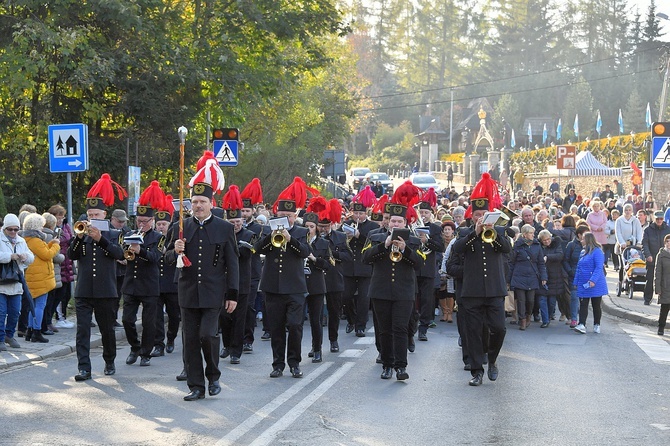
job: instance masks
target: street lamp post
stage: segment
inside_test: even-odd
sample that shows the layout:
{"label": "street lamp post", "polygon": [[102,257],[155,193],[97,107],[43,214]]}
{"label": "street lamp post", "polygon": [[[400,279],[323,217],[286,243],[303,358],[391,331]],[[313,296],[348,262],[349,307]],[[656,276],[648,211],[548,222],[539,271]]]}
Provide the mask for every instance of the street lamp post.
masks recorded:
{"label": "street lamp post", "polygon": [[[664,56],[665,58],[665,68],[664,79],[662,89],[660,105],[659,114],[659,121],[663,121],[666,104],[668,85],[670,81],[670,51],[666,48]],[[661,13],[657,13],[655,16],[664,20],[670,20],[667,14]]]}
{"label": "street lamp post", "polygon": [[453,111],[454,91],[454,87],[451,87],[450,90],[451,97],[450,108],[450,124],[449,130],[450,128],[449,137],[449,153],[451,156],[452,152],[452,148],[453,130]]}

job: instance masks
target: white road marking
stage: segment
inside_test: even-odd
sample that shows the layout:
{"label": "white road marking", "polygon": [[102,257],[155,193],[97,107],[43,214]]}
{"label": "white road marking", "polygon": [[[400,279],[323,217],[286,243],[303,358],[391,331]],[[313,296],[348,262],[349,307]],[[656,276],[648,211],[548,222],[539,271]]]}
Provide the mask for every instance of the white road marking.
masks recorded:
{"label": "white road marking", "polygon": [[217,446],[224,446],[236,444],[236,441],[243,436],[266,418],[274,411],[322,374],[335,363],[331,362],[325,362],[310,373],[306,375],[292,386],[256,412],[214,444]]}
{"label": "white road marking", "polygon": [[366,351],[366,349],[346,349],[338,355],[339,357],[344,358],[357,358],[362,356]]}
{"label": "white road marking", "polygon": [[354,340],[354,344],[365,345],[374,344],[375,342],[375,337],[373,336],[369,336],[365,337],[359,338],[355,341]]}
{"label": "white road marking", "polygon": [[651,424],[649,425],[663,431],[670,430],[670,426],[669,426],[665,424]]}
{"label": "white road marking", "polygon": [[631,336],[632,340],[649,356],[652,361],[661,364],[670,364],[670,344],[664,340],[660,338],[653,332],[646,328],[634,326],[635,327],[623,327],[623,330]]}
{"label": "white road marking", "polygon": [[346,362],[328,378],[323,382],[313,391],[297,404],[288,412],[283,416],[273,425],[261,434],[256,440],[251,443],[251,446],[265,446],[274,441],[279,433],[287,428],[291,424],[327,391],[331,387],[354,366],[355,362]]}

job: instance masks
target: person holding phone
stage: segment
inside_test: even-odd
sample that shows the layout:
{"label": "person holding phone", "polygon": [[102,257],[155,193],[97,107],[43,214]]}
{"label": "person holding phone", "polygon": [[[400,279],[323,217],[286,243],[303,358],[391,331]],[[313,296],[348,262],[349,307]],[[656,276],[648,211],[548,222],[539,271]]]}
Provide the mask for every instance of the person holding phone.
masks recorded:
{"label": "person holding phone", "polygon": [[594,317],[593,333],[600,333],[600,325],[602,312],[601,308],[602,296],[608,293],[604,267],[604,253],[594,234],[590,232],[585,232],[581,241],[583,247],[577,267],[573,283],[576,287],[577,291],[577,296],[580,300],[579,324],[573,329],[582,334],[586,334],[586,322],[588,315],[588,306],[590,301],[593,309]]}

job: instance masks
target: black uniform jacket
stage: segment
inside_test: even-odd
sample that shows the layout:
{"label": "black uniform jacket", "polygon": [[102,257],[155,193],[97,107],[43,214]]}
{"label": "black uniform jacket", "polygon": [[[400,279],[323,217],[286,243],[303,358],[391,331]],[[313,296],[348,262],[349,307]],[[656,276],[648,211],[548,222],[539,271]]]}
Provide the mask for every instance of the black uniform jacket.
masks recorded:
{"label": "black uniform jacket", "polygon": [[[186,240],[185,254],[193,265],[182,268],[179,272],[178,290],[179,304],[182,308],[221,308],[225,299],[236,301],[239,288],[239,271],[237,242],[235,238],[233,225],[212,214],[202,225],[193,216],[184,220],[183,236]],[[176,261],[176,255],[173,241],[166,252],[166,260],[170,262]]]}
{"label": "black uniform jacket", "polygon": [[70,259],[78,261],[78,272],[75,293],[75,297],[97,298],[106,298],[117,297],[116,274],[116,261],[124,258],[122,248],[119,244],[120,231],[116,230],[102,232],[101,241],[95,242],[90,236],[85,236],[81,239],[76,236],[72,238],[67,252]]}
{"label": "black uniform jacket", "polygon": [[335,261],[335,266],[328,269],[324,272],[327,292],[340,292],[344,291],[344,286],[342,269],[345,263],[353,261],[353,254],[347,242],[347,238],[345,234],[341,232],[331,230],[329,234],[323,236],[329,243],[332,256]]}
{"label": "black uniform jacket", "polygon": [[[251,286],[255,290],[257,289],[261,278],[263,263],[260,254],[256,252],[252,255],[251,262]],[[263,226],[254,220],[247,224],[246,229],[252,232],[254,235],[251,242],[252,246],[262,236],[263,230]]]}
{"label": "black uniform jacket", "polygon": [[253,245],[254,233],[246,229],[242,228],[239,232],[235,233],[236,239],[238,243],[239,257],[239,286],[240,294],[249,294],[252,268],[252,249],[250,248],[239,245],[239,241],[243,241]]}
{"label": "black uniform jacket", "polygon": [[160,293],[160,288],[159,279],[160,275],[159,268],[159,262],[162,256],[158,249],[158,244],[163,235],[152,228],[143,235],[143,242],[140,246],[140,251],[133,260],[127,260],[122,290],[124,294],[140,296],[158,296]]}
{"label": "black uniform jacket", "polygon": [[290,294],[307,293],[307,289],[304,271],[304,260],[309,254],[309,248],[306,241],[307,229],[294,225],[289,230],[290,240],[286,245],[286,252],[280,247],[274,247],[271,242],[272,232],[269,226],[264,226],[263,237],[255,243],[256,253],[266,255],[259,288],[267,293],[282,294]]}
{"label": "black uniform jacket", "polygon": [[176,262],[170,263],[165,255],[167,248],[170,244],[178,235],[178,225],[171,225],[166,235],[159,242],[159,250],[162,254],[159,263],[159,283],[160,293],[178,293],[176,271]]}
{"label": "black uniform jacket", "polygon": [[446,248],[441,234],[442,230],[441,226],[435,223],[430,223],[428,226],[430,229],[429,237],[424,247],[432,252],[426,255],[426,262],[417,275],[420,277],[431,278],[436,278],[436,256],[438,252],[443,253]]}
{"label": "black uniform jacket", "polygon": [[390,260],[391,247],[385,247],[385,243],[388,233],[378,232],[369,237],[362,255],[363,261],[372,266],[373,270],[370,284],[369,293],[374,299],[395,300],[415,300],[416,270],[424,264],[425,256],[420,250],[420,240],[412,236],[406,243],[406,247],[399,262],[394,262]]}
{"label": "black uniform jacket", "polygon": [[[349,277],[371,277],[373,268],[362,260],[362,251],[367,239],[369,232],[380,227],[378,224],[367,219],[358,225],[358,230],[360,234],[358,238],[352,237],[348,239],[353,256],[353,262],[344,262],[342,271],[344,276]],[[352,221],[348,220],[345,224],[352,225]]]}
{"label": "black uniform jacket", "polygon": [[484,242],[474,229],[469,231],[465,230],[459,231],[461,235],[452,246],[452,254],[464,254],[464,274],[461,294],[462,298],[473,297],[502,297],[507,295],[507,289],[505,269],[508,254],[512,249],[510,241],[503,227],[495,227],[497,238],[491,243]]}
{"label": "black uniform jacket", "polygon": [[305,271],[308,291],[309,295],[322,294],[326,294],[326,286],[324,274],[331,267],[328,241],[320,237],[317,237],[309,246],[312,254],[316,257],[316,261],[307,260],[306,267],[309,268],[309,274]]}

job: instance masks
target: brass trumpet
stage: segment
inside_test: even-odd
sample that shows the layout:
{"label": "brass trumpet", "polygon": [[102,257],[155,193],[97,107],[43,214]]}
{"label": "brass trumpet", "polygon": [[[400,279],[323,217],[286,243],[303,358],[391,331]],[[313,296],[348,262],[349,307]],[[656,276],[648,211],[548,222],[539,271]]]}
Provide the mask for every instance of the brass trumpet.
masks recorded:
{"label": "brass trumpet", "polygon": [[494,227],[490,228],[486,228],[482,231],[481,236],[483,242],[491,244],[496,240],[497,236],[497,232]]}
{"label": "brass trumpet", "polygon": [[400,251],[399,247],[395,244],[391,245],[391,251],[389,255],[391,261],[396,263],[401,261],[403,257],[403,255]]}
{"label": "brass trumpet", "polygon": [[81,220],[83,221],[78,221],[74,223],[73,228],[74,233],[78,235],[82,234],[86,234],[91,225],[89,221]]}
{"label": "brass trumpet", "polygon": [[482,231],[481,236],[483,242],[491,244],[497,239],[497,231],[495,230],[495,226],[507,226],[507,225],[511,218],[510,215],[516,216],[516,214],[504,205],[500,215],[493,228],[486,228]]}
{"label": "brass trumpet", "polygon": [[[130,244],[127,244],[127,246],[124,250],[124,256],[125,260],[129,260],[131,261],[135,259],[136,255],[133,251],[130,250]],[[144,232],[140,232],[136,235],[138,235],[143,238]]]}
{"label": "brass trumpet", "polygon": [[283,234],[284,226],[280,225],[271,233],[271,241],[272,245],[276,248],[281,248],[284,252],[286,249],[286,240]]}

